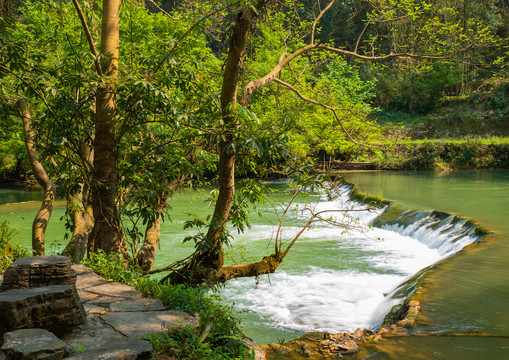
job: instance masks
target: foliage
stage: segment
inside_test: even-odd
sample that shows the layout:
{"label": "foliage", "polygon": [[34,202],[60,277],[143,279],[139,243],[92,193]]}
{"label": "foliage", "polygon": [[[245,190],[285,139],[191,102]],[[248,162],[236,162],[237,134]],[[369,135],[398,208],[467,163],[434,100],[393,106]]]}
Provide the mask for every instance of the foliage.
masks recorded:
{"label": "foliage", "polygon": [[88,258],[83,260],[83,264],[88,267],[89,267],[109,281],[116,282],[120,282],[131,286],[135,286],[140,278],[142,278],[142,273],[138,268],[128,265],[124,259],[118,254],[107,254],[100,250],[96,253],[90,253]]}
{"label": "foliage", "polygon": [[[372,65],[362,65],[352,57],[343,57],[318,50],[303,53],[290,61],[271,83],[257,90],[245,105],[234,107],[232,126],[226,126],[221,111],[221,77],[225,43],[232,30],[228,25],[241,5],[248,2],[194,1],[173,5],[167,14],[147,8],[142,1],[123,1],[120,17],[119,75],[115,82],[116,104],[115,162],[112,189],[119,189],[113,196],[134,256],[139,249],[144,237],[143,227],[158,217],[158,196],[171,195],[175,181],[182,188],[193,186],[218,172],[216,166],[224,142],[228,141],[225,152],[235,152],[237,175],[265,178],[271,173],[286,176],[293,170],[300,171],[311,157],[323,156],[351,160],[363,159],[373,152],[383,160],[381,150],[368,150],[362,145],[375,142],[385,134],[374,121],[374,104],[399,112],[427,113],[443,100],[443,95],[468,82],[478,85],[489,75],[468,64],[480,64],[490,71],[499,72],[505,65],[506,41],[499,35],[503,20],[494,1],[489,0],[490,7],[471,1],[443,0],[433,6],[425,0],[336,2],[318,23],[313,23],[322,8],[307,0],[300,2],[275,2],[257,15],[259,23],[252,30],[249,47],[242,65],[241,84],[265,75],[287,54],[297,51],[314,39],[314,43],[350,51],[364,58],[397,53],[426,54],[426,58],[403,56]],[[12,166],[15,160],[11,153],[21,134],[14,106],[19,96],[27,99],[34,119],[35,142],[43,163],[65,197],[83,190],[87,201],[87,190],[93,187],[93,165],[86,155],[93,149],[96,89],[109,82],[94,71],[95,56],[90,49],[72,2],[25,1],[19,9],[19,19],[2,17],[0,21],[0,128],[12,130],[8,140],[0,138],[0,156],[6,167]],[[248,211],[262,198],[259,184],[245,182],[247,186],[235,195],[229,221],[239,232],[249,228]],[[427,145],[406,154],[415,157],[403,167],[430,168],[450,161],[439,146]],[[100,33],[101,6],[94,2],[83,0],[81,4],[95,44]],[[452,155],[464,150],[463,157],[455,156],[454,167],[493,163],[464,147],[447,149]],[[503,122],[507,112],[507,97],[502,93],[490,102],[497,121]],[[198,250],[206,249],[205,232],[200,230],[193,238]],[[185,225],[205,228],[209,219],[195,219]],[[171,218],[171,207],[167,207],[162,219]],[[227,243],[232,235],[226,232],[220,240]]]}
{"label": "foliage", "polygon": [[[199,310],[200,321],[198,328],[187,327],[175,327],[168,329],[168,333],[151,335],[148,338],[151,342],[157,355],[162,353],[182,359],[188,358],[199,359],[242,359],[246,358],[248,351],[244,342],[245,336],[242,332],[239,320],[235,318],[231,309],[222,304],[216,299],[207,295],[202,291],[196,292],[192,289],[185,289],[177,285],[175,296],[180,296],[184,293],[192,293],[192,301]],[[160,285],[169,288],[170,284]],[[175,290],[162,290],[171,293]],[[186,295],[185,300],[189,299]]]}
{"label": "foliage", "polygon": [[22,246],[16,244],[12,247],[11,242],[18,229],[17,227],[11,227],[7,219],[0,218],[0,273],[3,273],[12,262],[17,259],[21,257],[32,256],[31,250]]}
{"label": "foliage", "polygon": [[427,170],[437,168],[450,168],[454,169],[471,168],[509,168],[509,145],[507,137],[502,139],[493,138],[491,139],[443,140],[437,141],[426,140],[409,142],[398,145],[387,151],[378,158],[380,168],[391,169],[418,170]]}

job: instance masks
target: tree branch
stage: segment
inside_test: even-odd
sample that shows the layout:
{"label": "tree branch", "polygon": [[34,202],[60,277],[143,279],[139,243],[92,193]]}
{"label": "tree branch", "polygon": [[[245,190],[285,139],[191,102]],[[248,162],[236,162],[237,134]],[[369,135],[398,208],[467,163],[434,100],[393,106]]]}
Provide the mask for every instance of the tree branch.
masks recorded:
{"label": "tree branch", "polygon": [[102,68],[99,62],[98,54],[91,34],[82,10],[77,0],[72,0],[73,3],[76,10],[86,36],[89,47],[91,52],[94,56],[94,62],[98,75],[102,77],[103,73]]}
{"label": "tree branch", "polygon": [[314,44],[315,37],[315,33],[316,27],[317,24],[324,14],[324,13],[328,11],[330,7],[334,4],[336,0],[332,0],[319,14],[315,19],[312,25],[311,38],[310,44]]}
{"label": "tree branch", "polygon": [[342,108],[334,108],[330,106],[306,97],[297,89],[291,85],[279,79],[275,78],[273,81],[278,83],[288,88],[296,94],[303,100],[312,104],[319,106],[328,110],[332,112],[338,123],[349,140],[357,145],[366,147],[371,148],[377,148],[377,147],[361,143],[353,139],[351,135],[345,127],[342,121],[338,116],[337,111],[345,111],[349,112],[356,117],[361,118],[350,109]]}

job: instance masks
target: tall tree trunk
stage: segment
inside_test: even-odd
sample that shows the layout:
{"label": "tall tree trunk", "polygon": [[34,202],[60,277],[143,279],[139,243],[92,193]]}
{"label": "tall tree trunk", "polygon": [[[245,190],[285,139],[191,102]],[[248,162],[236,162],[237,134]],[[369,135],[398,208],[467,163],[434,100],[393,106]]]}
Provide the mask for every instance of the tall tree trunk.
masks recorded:
{"label": "tall tree trunk", "polygon": [[237,96],[238,86],[243,59],[247,45],[250,27],[259,12],[270,2],[265,0],[259,0],[255,6],[247,5],[243,6],[237,15],[229,45],[229,50],[223,76],[221,99],[221,108],[224,126],[224,132],[219,147],[219,154],[218,175],[219,189],[218,196],[205,240],[207,244],[204,249],[196,251],[188,263],[162,280],[169,279],[173,282],[185,282],[200,283],[214,277],[224,264],[224,257],[223,242],[225,234],[225,229],[233,203],[235,191],[235,170],[236,154],[234,149],[235,131],[238,125],[234,115],[237,102]]}
{"label": "tall tree trunk", "polygon": [[32,230],[32,247],[35,254],[41,256],[45,255],[45,232],[51,216],[56,193],[56,188],[54,182],[50,179],[39,160],[39,156],[34,146],[34,133],[33,133],[31,117],[25,101],[21,100],[18,102],[19,110],[19,114],[23,122],[24,134],[28,157],[32,170],[37,181],[44,191],[43,201],[39,210],[34,220]]}
{"label": "tall tree trunk", "polygon": [[104,57],[104,61],[101,65],[102,74],[107,84],[99,87],[96,96],[96,113],[94,151],[94,163],[92,189],[94,224],[93,234],[89,248],[94,252],[101,249],[108,253],[114,253],[125,252],[125,243],[122,232],[117,206],[117,184],[116,171],[117,149],[116,129],[117,125],[116,116],[116,102],[114,85],[118,72],[119,22],[119,14],[120,0],[104,0],[102,13],[101,52]]}

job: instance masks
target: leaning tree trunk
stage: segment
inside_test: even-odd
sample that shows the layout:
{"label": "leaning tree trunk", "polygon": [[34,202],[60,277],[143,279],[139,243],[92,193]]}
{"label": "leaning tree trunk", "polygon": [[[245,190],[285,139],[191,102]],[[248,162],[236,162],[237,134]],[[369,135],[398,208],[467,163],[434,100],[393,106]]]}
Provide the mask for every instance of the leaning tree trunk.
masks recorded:
{"label": "leaning tree trunk", "polygon": [[102,14],[101,53],[105,59],[100,68],[103,77],[106,81],[106,85],[98,87],[96,95],[96,114],[94,148],[94,164],[92,186],[92,198],[94,221],[93,235],[89,247],[94,252],[101,249],[108,253],[116,253],[125,252],[125,243],[122,233],[117,206],[117,182],[116,171],[117,149],[116,129],[117,125],[116,114],[116,101],[114,84],[118,73],[119,21],[119,14],[120,0],[104,0]]}
{"label": "leaning tree trunk", "polygon": [[[72,226],[72,235],[70,240],[65,249],[63,250],[62,255],[69,257],[73,263],[80,263],[85,256],[88,248],[90,236],[94,225],[93,211],[90,199],[90,183],[79,183],[79,191],[73,195],[69,194],[67,205],[67,210],[71,216]],[[93,152],[88,144],[83,144],[80,153],[82,160],[85,165],[87,174],[92,173]],[[95,105],[93,108],[95,112]]]}
{"label": "leaning tree trunk", "polygon": [[225,229],[234,200],[235,186],[235,169],[236,155],[234,149],[235,131],[238,125],[234,115],[237,99],[237,94],[239,79],[251,24],[259,12],[267,5],[268,1],[261,0],[256,3],[255,7],[248,5],[243,6],[236,17],[232,36],[230,40],[228,56],[224,71],[221,96],[221,107],[224,126],[222,139],[219,145],[219,153],[218,176],[219,188],[218,197],[205,239],[207,243],[205,249],[197,250],[186,264],[182,268],[175,270],[161,281],[183,282],[200,283],[214,278],[216,273],[221,269],[224,263],[224,257],[223,242],[225,234]]}
{"label": "leaning tree trunk", "polygon": [[143,272],[147,273],[153,266],[155,259],[156,252],[160,237],[160,227],[162,216],[170,193],[165,193],[157,196],[156,213],[156,217],[152,220],[148,222],[145,234],[144,242],[136,256],[136,262]]}
{"label": "leaning tree trunk", "polygon": [[55,183],[50,179],[39,160],[39,156],[34,146],[34,133],[32,127],[31,115],[28,110],[26,102],[20,100],[18,104],[20,109],[19,113],[23,123],[25,140],[29,162],[32,170],[37,181],[44,191],[43,201],[39,210],[34,220],[32,230],[32,246],[34,254],[41,256],[45,255],[45,232],[51,217],[56,191]]}
{"label": "leaning tree trunk", "polygon": [[83,199],[83,185],[82,183],[80,192],[68,198],[68,208],[71,214],[72,226],[72,231],[73,231],[71,239],[61,254],[69,257],[73,263],[80,263],[83,258],[85,257],[89,241],[89,237],[93,227],[93,212],[92,208],[87,201]]}

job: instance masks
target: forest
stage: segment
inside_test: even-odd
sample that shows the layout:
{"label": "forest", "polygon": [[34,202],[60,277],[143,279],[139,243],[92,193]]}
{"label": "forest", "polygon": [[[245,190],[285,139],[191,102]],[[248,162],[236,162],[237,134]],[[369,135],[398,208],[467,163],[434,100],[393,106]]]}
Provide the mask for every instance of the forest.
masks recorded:
{"label": "forest", "polygon": [[[127,267],[148,275],[153,270],[162,222],[171,219],[173,195],[206,185],[213,186],[209,201],[214,212],[206,218],[190,218],[184,226],[195,233],[181,240],[195,244],[190,256],[168,265],[162,283],[202,285],[221,284],[235,278],[274,273],[292,247],[276,242],[273,252],[255,262],[225,265],[225,248],[237,232],[249,231],[249,209],[264,199],[264,182],[269,179],[290,179],[301,188],[324,185],[329,170],[352,163],[368,163],[378,169],[501,168],[509,167],[509,92],[508,69],[509,2],[505,0],[350,0],[346,1],[232,0],[189,1],[155,0],[46,0],[40,1],[0,0],[0,177],[3,184],[37,182],[45,194],[32,227],[32,254],[45,255],[45,233],[56,197],[67,200],[65,215],[68,242],[62,253],[78,263],[97,254],[117,257]],[[12,261],[16,253],[11,246],[4,256]]]}

